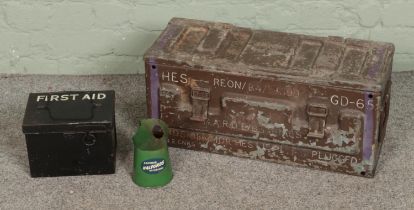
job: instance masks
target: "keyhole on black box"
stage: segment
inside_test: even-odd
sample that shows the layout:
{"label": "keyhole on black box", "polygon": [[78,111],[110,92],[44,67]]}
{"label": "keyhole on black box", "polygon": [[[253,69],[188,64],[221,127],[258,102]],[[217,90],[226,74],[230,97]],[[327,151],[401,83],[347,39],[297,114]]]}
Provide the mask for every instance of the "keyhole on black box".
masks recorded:
{"label": "keyhole on black box", "polygon": [[162,129],[159,125],[155,125],[152,130],[153,136],[156,138],[162,138],[164,134],[163,130]]}
{"label": "keyhole on black box", "polygon": [[89,156],[91,153],[91,151],[90,150],[93,145],[95,145],[96,141],[96,136],[93,134],[88,133],[83,139],[83,142],[86,148],[85,148],[86,150],[86,152]]}
{"label": "keyhole on black box", "polygon": [[96,141],[96,139],[95,135],[89,133],[84,137],[83,141],[85,146],[89,147],[95,145]]}

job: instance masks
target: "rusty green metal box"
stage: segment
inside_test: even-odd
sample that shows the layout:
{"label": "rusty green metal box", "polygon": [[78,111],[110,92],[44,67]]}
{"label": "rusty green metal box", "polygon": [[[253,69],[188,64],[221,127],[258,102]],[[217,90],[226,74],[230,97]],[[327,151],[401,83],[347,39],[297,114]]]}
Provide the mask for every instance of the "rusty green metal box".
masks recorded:
{"label": "rusty green metal box", "polygon": [[244,28],[229,24],[174,18],[145,55],[147,90],[148,114],[152,117],[159,118],[171,125],[169,145],[177,147],[310,167],[368,177],[374,175],[385,133],[390,95],[392,61],[394,50],[393,44],[336,37],[319,37]]}

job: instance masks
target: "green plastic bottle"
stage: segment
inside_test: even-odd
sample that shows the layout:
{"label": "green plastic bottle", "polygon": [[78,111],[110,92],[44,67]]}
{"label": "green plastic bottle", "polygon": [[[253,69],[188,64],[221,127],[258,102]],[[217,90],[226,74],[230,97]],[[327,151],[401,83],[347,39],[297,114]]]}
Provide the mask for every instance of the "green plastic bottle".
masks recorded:
{"label": "green plastic bottle", "polygon": [[172,180],[173,176],[167,143],[168,135],[168,126],[162,121],[158,119],[145,119],[140,121],[137,131],[133,138],[134,148],[134,169],[133,180],[138,186],[151,188],[164,186]]}

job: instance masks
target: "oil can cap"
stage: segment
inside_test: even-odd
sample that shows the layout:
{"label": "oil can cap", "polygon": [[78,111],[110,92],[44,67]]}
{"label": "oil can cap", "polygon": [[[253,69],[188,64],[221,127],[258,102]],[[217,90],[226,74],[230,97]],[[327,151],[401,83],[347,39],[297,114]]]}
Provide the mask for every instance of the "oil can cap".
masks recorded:
{"label": "oil can cap", "polygon": [[152,133],[155,138],[159,139],[163,137],[164,135],[164,133],[162,127],[159,125],[155,125],[154,127],[153,125]]}

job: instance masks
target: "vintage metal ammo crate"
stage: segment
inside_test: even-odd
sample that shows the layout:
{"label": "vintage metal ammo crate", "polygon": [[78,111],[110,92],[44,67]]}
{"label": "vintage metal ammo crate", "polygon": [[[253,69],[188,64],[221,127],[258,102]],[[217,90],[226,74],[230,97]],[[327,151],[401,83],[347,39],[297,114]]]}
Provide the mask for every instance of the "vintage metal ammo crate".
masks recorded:
{"label": "vintage metal ammo crate", "polygon": [[165,30],[145,55],[147,88],[148,112],[151,117],[159,117],[171,126],[169,144],[176,147],[305,166],[367,177],[373,177],[385,133],[389,106],[391,82],[390,78],[394,48],[393,44],[336,37],[319,37],[251,29],[238,27],[228,24],[173,18]]}
{"label": "vintage metal ammo crate", "polygon": [[115,172],[116,134],[114,105],[115,101],[115,95],[114,91],[88,91],[72,92],[40,93],[32,93],[29,96],[22,128],[26,138],[31,177],[38,177],[61,176],[70,175],[103,174],[110,174]]}

